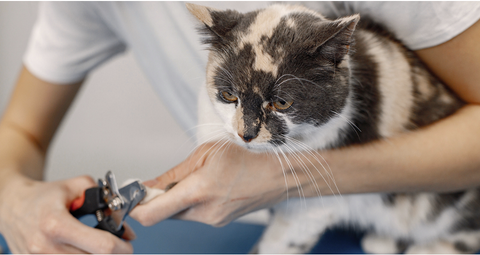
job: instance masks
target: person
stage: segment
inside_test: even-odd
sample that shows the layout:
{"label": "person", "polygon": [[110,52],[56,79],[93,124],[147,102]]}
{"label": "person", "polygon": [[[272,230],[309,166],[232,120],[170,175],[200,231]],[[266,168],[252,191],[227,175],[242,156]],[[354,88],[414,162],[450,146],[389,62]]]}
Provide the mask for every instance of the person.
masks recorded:
{"label": "person", "polygon": [[[12,252],[25,253],[132,253],[132,246],[128,241],[135,237],[128,225],[123,240],[105,232],[85,226],[71,216],[68,210],[70,203],[86,189],[95,185],[91,177],[85,176],[54,182],[42,182],[45,156],[55,131],[85,78],[91,70],[128,47],[137,56],[140,65],[164,102],[180,124],[187,129],[195,125],[195,97],[200,85],[188,78],[197,75],[203,76],[206,57],[183,3],[173,2],[100,2],[51,2],[40,5],[39,15],[24,60],[24,65],[7,109],[0,123],[0,231],[5,237]],[[425,128],[390,139],[321,153],[334,173],[336,182],[342,194],[373,192],[452,191],[478,186],[480,182],[480,137],[476,134],[480,128],[480,51],[477,46],[480,36],[480,4],[473,2],[439,2],[383,3],[354,2],[350,3],[309,3],[333,12],[342,7],[354,12],[367,13],[389,28],[426,63],[428,67],[468,104],[451,116]],[[149,226],[170,217],[221,226],[251,211],[268,207],[286,199],[288,189],[290,197],[297,196],[295,187],[285,187],[285,179],[277,160],[267,155],[251,153],[238,146],[231,146],[223,150],[223,157],[216,157],[214,151],[219,146],[212,143],[201,146],[184,161],[166,173],[145,183],[151,187],[164,188],[170,183],[179,182],[170,192],[132,210],[131,216],[144,225]],[[267,4],[258,2],[240,3],[218,3],[206,4],[222,9],[252,10]],[[316,196],[309,178],[301,171],[296,171],[306,196]],[[319,175],[315,176],[323,195],[333,194]],[[291,179],[287,182],[295,186],[295,182]]]}

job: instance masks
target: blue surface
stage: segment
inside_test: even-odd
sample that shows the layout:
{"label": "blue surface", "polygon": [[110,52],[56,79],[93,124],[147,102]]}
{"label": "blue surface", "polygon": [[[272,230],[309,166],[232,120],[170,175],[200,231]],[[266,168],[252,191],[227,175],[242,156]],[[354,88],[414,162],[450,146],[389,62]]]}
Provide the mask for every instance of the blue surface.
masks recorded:
{"label": "blue surface", "polygon": [[[217,254],[248,253],[262,234],[264,227],[256,225],[237,223],[233,223],[221,228],[216,228],[204,224],[193,222],[174,220],[167,220],[148,228],[142,226],[128,217],[127,221],[137,234],[137,239],[131,242],[134,248],[134,252],[138,254],[152,253],[185,254]],[[331,254],[340,253],[363,253],[360,247],[360,235],[349,231],[339,230],[327,231],[314,248],[311,253],[327,253]],[[96,224],[94,217],[87,216],[81,219],[86,224],[92,226]],[[5,252],[7,247],[5,242],[0,234],[0,244]]]}
{"label": "blue surface", "polygon": [[0,235],[0,253],[9,253],[8,246],[7,248],[6,241],[4,239],[2,235]]}
{"label": "blue surface", "polygon": [[166,253],[173,254],[178,253],[185,254],[190,253],[213,254],[223,253],[221,254],[236,253],[248,253],[262,233],[264,227],[256,225],[233,223],[221,228],[216,228],[200,223],[175,220],[166,220],[152,227],[148,228],[143,227],[138,223],[132,220],[127,220],[129,224],[135,231],[137,235],[137,239],[132,242],[135,253]]}
{"label": "blue surface", "polygon": [[330,254],[365,254],[362,249],[360,242],[362,234],[351,231],[341,229],[327,230],[326,232],[315,246],[310,253],[315,254],[323,253]]}

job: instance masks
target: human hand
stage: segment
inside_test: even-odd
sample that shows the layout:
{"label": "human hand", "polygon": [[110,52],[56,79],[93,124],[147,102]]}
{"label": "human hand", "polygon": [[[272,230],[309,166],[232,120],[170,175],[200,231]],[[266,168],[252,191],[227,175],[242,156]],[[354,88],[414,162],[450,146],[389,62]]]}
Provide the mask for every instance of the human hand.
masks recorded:
{"label": "human hand", "polygon": [[173,216],[178,219],[188,220],[201,222],[215,226],[222,226],[247,213],[260,209],[269,207],[287,198],[286,177],[292,182],[288,173],[284,174],[280,163],[276,157],[270,154],[262,153],[253,153],[235,144],[223,145],[210,143],[202,145],[183,162],[156,179],[145,182],[146,185],[155,188],[165,189],[168,184],[178,182],[171,190],[147,203],[136,207],[129,215],[147,227]]}
{"label": "human hand", "polygon": [[[35,181],[19,175],[9,179],[9,183],[5,185],[0,194],[0,231],[4,236],[10,249],[14,253],[132,253],[133,249],[130,243],[120,239],[105,231],[92,228],[83,224],[72,216],[69,211],[70,203],[87,189],[96,185],[93,179],[85,176],[57,182],[43,182]],[[125,225],[126,230],[123,238],[129,240],[135,237],[132,229]]]}

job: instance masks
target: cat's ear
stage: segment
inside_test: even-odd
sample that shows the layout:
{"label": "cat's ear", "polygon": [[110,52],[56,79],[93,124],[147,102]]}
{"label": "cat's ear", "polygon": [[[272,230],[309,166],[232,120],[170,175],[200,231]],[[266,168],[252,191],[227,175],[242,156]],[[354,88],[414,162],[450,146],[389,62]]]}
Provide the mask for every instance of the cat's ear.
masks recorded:
{"label": "cat's ear", "polygon": [[360,19],[360,15],[356,14],[355,15],[349,16],[325,23],[321,27],[321,33],[322,35],[320,39],[312,50],[312,53],[317,52],[321,53],[325,57],[336,63],[340,63],[340,62],[348,53],[351,45],[353,41],[352,36],[356,27],[356,26]]}
{"label": "cat's ear", "polygon": [[206,40],[206,43],[214,43],[215,39],[220,40],[225,40],[228,34],[239,22],[243,15],[236,11],[229,10],[223,11],[208,7],[198,5],[190,3],[187,3],[186,6],[189,11],[201,22],[206,26],[202,30],[205,34],[210,35],[214,37]]}

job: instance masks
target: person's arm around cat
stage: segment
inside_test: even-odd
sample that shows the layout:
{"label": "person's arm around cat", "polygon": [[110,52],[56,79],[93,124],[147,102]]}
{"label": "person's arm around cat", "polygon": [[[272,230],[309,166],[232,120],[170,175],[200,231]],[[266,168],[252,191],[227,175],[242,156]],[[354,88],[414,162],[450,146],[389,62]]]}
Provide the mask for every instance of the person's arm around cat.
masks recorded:
{"label": "person's arm around cat", "polygon": [[[123,241],[107,232],[95,229],[84,225],[72,216],[68,210],[70,203],[86,189],[95,185],[93,179],[85,176],[57,182],[41,182],[47,148],[61,120],[80,87],[81,82],[70,85],[59,85],[48,83],[37,78],[24,68],[21,73],[9,105],[0,123],[0,232],[4,235],[11,251],[17,253],[132,253],[132,247],[130,243]],[[132,233],[129,228],[126,238],[132,237]]]}
{"label": "person's arm around cat", "polygon": [[[479,186],[480,182],[480,137],[477,132],[480,128],[480,71],[480,50],[477,45],[480,38],[480,20],[474,25],[453,39],[437,46],[416,51],[418,55],[437,76],[468,104],[451,116],[420,130],[387,140],[376,142],[362,146],[348,148],[328,153],[333,169],[340,169],[337,175],[345,193],[387,191],[398,191],[402,192],[429,191],[444,192],[465,189]],[[362,183],[367,183],[370,185],[357,185]]]}
{"label": "person's arm around cat", "polygon": [[[480,38],[480,21],[453,39],[438,46],[417,51],[418,54],[434,73],[450,86],[468,104],[451,116],[419,130],[386,140],[335,150],[320,152],[328,163],[334,174],[337,186],[342,194],[373,192],[409,192],[424,191],[445,192],[480,186],[480,137],[477,132],[480,128],[480,59],[480,50],[476,45]],[[219,153],[215,144],[206,144],[194,153],[186,160],[165,174],[146,184],[163,189],[170,182],[180,182],[172,190],[148,203],[138,207],[130,215],[144,225],[150,225],[173,216],[180,219],[197,221],[215,225],[223,225],[248,212],[269,206],[287,198],[287,189],[289,197],[304,195],[310,197],[334,194],[336,189],[331,181],[327,182],[317,173],[317,169],[324,170],[313,155],[307,155],[312,163],[308,165],[309,173],[305,172],[291,154],[289,158],[295,172],[289,170],[285,172],[286,182],[277,157],[250,153],[236,145],[228,146]],[[309,172],[315,177],[315,183],[310,179]]]}

